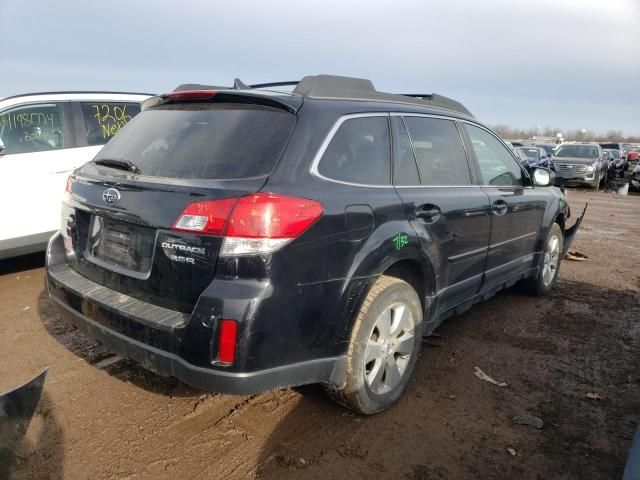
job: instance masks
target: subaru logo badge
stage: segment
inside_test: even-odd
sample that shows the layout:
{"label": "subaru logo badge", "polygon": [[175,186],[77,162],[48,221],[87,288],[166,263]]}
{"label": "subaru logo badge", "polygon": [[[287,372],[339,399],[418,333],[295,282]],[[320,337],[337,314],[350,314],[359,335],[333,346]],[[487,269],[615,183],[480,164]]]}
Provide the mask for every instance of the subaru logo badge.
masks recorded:
{"label": "subaru logo badge", "polygon": [[121,197],[120,193],[117,189],[113,188],[109,188],[103,192],[102,197],[104,202],[108,204],[115,204],[119,201]]}

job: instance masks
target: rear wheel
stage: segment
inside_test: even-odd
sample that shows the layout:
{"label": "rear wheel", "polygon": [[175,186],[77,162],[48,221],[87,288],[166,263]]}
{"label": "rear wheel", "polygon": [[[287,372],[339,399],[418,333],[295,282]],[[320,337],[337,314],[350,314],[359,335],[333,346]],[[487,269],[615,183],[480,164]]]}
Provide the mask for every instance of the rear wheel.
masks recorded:
{"label": "rear wheel", "polygon": [[563,245],[563,234],[559,225],[555,222],[551,227],[545,243],[545,249],[539,264],[539,270],[537,276],[528,280],[527,285],[530,292],[535,295],[542,296],[550,293],[557,279],[562,255]]}
{"label": "rear wheel", "polygon": [[339,389],[327,387],[328,394],[337,402],[361,414],[371,414],[379,412],[391,406],[405,391],[414,370],[419,353],[422,336],[422,307],[416,291],[406,282],[394,277],[382,276],[375,282],[361,308],[354,325],[350,341],[347,358],[347,376],[345,388]]}

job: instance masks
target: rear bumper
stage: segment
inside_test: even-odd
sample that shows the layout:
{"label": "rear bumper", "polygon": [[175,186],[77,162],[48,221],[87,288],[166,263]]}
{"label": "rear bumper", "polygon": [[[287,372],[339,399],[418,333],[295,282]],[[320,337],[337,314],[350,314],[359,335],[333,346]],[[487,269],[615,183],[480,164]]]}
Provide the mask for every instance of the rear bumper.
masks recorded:
{"label": "rear bumper", "polygon": [[[176,333],[190,321],[189,315],[165,309],[110,290],[78,274],[65,264],[61,236],[55,235],[51,240],[47,252],[47,279],[50,298],[64,317],[86,335],[97,340],[119,355],[137,362],[147,369],[162,375],[175,377],[196,388],[208,391],[232,394],[251,394],[274,389],[313,383],[329,383],[340,385],[344,382],[344,357],[321,358],[254,371],[227,371],[223,367],[194,365],[178,354],[173,342],[181,343]],[[126,332],[134,333],[133,324],[141,332],[136,339],[110,326],[127,324]]]}

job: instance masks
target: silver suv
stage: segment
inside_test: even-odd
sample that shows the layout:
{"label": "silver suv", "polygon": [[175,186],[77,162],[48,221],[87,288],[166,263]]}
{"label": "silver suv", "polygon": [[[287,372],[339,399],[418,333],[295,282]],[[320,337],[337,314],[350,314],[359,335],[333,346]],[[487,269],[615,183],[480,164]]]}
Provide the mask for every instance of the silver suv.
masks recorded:
{"label": "silver suv", "polygon": [[598,189],[600,185],[606,183],[608,172],[608,160],[600,145],[596,143],[565,143],[556,148],[551,159],[551,168],[555,170],[556,174],[556,185],[576,185],[583,184]]}

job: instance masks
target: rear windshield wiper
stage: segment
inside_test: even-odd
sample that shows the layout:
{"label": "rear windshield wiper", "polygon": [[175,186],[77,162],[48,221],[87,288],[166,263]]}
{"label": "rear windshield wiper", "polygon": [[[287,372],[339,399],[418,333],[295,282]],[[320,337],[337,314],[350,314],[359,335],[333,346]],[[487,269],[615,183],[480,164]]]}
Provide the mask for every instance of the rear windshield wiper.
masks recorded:
{"label": "rear windshield wiper", "polygon": [[97,165],[103,165],[112,168],[119,169],[131,172],[137,174],[142,174],[141,170],[133,163],[131,161],[120,159],[116,159],[104,158],[102,159],[96,160],[93,162]]}

